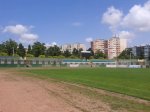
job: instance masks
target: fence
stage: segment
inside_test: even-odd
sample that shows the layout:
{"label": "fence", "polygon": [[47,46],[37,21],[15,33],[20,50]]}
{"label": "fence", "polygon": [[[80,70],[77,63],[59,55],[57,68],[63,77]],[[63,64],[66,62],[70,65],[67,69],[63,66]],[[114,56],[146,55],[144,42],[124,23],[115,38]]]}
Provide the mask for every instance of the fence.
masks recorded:
{"label": "fence", "polygon": [[25,60],[13,57],[0,57],[0,67],[39,67],[54,66],[64,66],[66,65],[62,65],[62,60],[60,59],[52,59],[42,58],[44,59],[40,58],[36,58],[30,59]]}
{"label": "fence", "polygon": [[[107,67],[111,66],[115,67],[113,66],[123,67],[131,65],[144,65],[144,63],[139,63],[138,60],[116,60],[118,61],[114,60],[97,60],[99,59],[95,60],[96,59],[90,60],[73,59],[58,59],[42,58],[36,58],[28,59],[24,60],[19,58],[13,57],[0,57],[0,67],[51,67],[55,66],[60,67],[72,67],[72,64],[74,68],[74,66],[81,67]],[[123,65],[125,66],[122,66]]]}

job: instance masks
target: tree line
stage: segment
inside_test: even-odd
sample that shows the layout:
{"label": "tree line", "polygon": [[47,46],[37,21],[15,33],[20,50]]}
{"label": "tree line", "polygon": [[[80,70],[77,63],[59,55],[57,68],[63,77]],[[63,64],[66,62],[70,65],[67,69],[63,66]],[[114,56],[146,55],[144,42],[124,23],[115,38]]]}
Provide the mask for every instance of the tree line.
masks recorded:
{"label": "tree line", "polygon": [[[51,46],[48,48],[45,47],[45,43],[38,42],[38,41],[33,43],[33,45],[28,45],[28,46],[26,49],[22,43],[18,43],[15,41],[11,39],[10,39],[6,41],[1,43],[0,46],[0,56],[10,56],[23,57],[21,58],[28,57],[32,57],[49,58],[81,58],[81,51],[83,51],[83,49],[79,49],[79,50],[75,48],[73,49],[72,53],[68,50],[67,50],[63,52],[61,51],[60,47],[56,45],[52,46]],[[103,53],[99,51],[94,54],[94,53],[90,47],[88,50],[89,51],[91,51],[91,56],[90,58],[98,59],[101,58],[107,58],[107,56]]]}

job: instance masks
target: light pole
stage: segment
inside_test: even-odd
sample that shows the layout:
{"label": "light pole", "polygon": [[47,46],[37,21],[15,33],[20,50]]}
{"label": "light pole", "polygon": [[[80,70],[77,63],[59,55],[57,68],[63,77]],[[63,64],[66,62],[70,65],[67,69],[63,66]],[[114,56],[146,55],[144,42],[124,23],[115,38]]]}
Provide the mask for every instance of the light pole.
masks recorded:
{"label": "light pole", "polygon": [[131,61],[132,56],[131,55],[132,51],[130,51],[130,66],[132,63],[132,59]]}

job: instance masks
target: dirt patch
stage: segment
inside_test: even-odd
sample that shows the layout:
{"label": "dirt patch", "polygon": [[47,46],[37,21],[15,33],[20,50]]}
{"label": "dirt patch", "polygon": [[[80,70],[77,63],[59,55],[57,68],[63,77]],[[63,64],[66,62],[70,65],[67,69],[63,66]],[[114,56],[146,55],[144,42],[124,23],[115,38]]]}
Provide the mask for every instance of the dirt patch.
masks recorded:
{"label": "dirt patch", "polygon": [[[39,77],[31,75],[19,75],[24,73],[15,72],[17,71],[15,70],[0,70],[0,112],[142,112],[149,112],[150,108],[150,103],[149,101],[116,93],[105,91],[106,90],[97,89],[81,85],[69,83],[51,79],[48,79],[44,77]],[[148,106],[148,109],[144,109],[147,108]]]}
{"label": "dirt patch", "polygon": [[73,93],[71,89],[65,84],[63,84],[51,81],[47,81],[39,79],[34,78],[15,75],[11,72],[1,71],[0,74],[0,112],[110,112],[111,110],[110,106],[107,104],[99,100],[90,99],[90,98],[84,95],[77,92]]}

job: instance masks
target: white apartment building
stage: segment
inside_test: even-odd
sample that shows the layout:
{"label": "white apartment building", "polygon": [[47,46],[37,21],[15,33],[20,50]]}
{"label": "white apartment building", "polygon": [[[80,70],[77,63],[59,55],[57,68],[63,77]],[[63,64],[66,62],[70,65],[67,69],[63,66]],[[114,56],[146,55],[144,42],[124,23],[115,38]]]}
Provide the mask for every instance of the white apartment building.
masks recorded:
{"label": "white apartment building", "polygon": [[104,53],[108,52],[107,51],[107,40],[101,39],[97,39],[91,42],[91,48],[95,54],[97,51],[100,51]]}
{"label": "white apartment building", "polygon": [[61,51],[63,52],[67,50],[70,50],[68,51],[72,53],[73,49],[76,48],[77,50],[82,49],[83,49],[84,52],[86,49],[85,45],[81,43],[76,43],[72,44],[65,44],[61,46]]}
{"label": "white apartment building", "polygon": [[111,37],[113,38],[108,39],[108,59],[112,59],[120,55],[121,52],[126,48],[127,48],[127,40],[123,38],[115,37]]}
{"label": "white apartment building", "polygon": [[118,56],[120,53],[120,39],[116,37],[114,37],[108,40],[108,58],[111,59]]}

